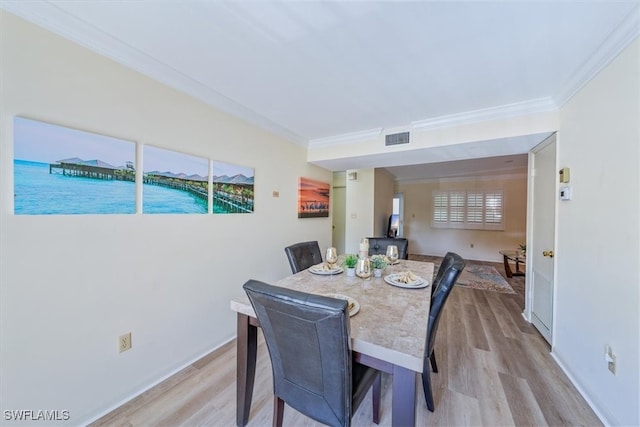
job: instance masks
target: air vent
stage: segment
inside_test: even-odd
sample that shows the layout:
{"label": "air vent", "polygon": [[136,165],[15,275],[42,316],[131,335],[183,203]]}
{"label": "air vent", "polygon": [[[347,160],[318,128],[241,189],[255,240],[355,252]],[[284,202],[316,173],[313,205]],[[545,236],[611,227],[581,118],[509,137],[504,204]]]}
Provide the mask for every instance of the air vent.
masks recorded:
{"label": "air vent", "polygon": [[397,145],[401,144],[405,144],[409,143],[409,132],[403,132],[401,133],[391,134],[385,136],[385,146]]}

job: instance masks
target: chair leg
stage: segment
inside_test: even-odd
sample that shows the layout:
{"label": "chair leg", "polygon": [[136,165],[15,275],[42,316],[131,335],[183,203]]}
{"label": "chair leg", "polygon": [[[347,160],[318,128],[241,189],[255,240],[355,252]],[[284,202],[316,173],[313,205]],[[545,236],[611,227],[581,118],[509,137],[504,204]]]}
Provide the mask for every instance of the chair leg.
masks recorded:
{"label": "chair leg", "polygon": [[435,351],[433,350],[430,356],[431,367],[432,367],[433,372],[437,373],[438,372],[436,360],[435,353]]}
{"label": "chair leg", "polygon": [[432,391],[431,386],[430,376],[430,372],[427,370],[426,372],[422,372],[422,378],[423,388],[425,396],[427,407],[429,411],[434,412],[434,403]]}
{"label": "chair leg", "polygon": [[284,401],[278,397],[274,395],[274,402],[273,423],[273,427],[282,427],[283,422],[284,408]]}
{"label": "chair leg", "polygon": [[373,383],[372,388],[373,413],[373,421],[375,425],[379,424],[380,416],[381,387],[381,375],[382,374],[378,373]]}

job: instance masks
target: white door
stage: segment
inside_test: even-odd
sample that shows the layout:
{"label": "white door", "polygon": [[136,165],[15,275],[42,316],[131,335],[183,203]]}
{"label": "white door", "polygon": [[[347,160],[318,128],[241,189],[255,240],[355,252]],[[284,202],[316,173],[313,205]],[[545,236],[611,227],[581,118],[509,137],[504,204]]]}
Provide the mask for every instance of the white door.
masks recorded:
{"label": "white door", "polygon": [[529,284],[531,288],[531,321],[549,343],[551,343],[552,338],[554,283],[554,270],[555,214],[557,171],[556,173],[556,138],[555,133],[533,150],[533,205],[531,243],[527,245],[527,261],[531,263]]}
{"label": "white door", "polygon": [[345,253],[345,238],[346,216],[346,187],[333,187],[333,194],[332,237],[332,244],[336,249],[339,255]]}

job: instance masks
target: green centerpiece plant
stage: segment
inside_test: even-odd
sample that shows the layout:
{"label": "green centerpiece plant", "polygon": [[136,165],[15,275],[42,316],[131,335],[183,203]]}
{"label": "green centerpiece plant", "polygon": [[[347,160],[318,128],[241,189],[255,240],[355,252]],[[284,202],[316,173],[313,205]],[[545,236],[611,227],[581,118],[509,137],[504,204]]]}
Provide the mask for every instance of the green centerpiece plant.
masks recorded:
{"label": "green centerpiece plant", "polygon": [[346,254],[343,263],[343,265],[347,267],[348,268],[355,268],[357,263],[358,257],[354,254]]}
{"label": "green centerpiece plant", "polygon": [[381,270],[385,269],[387,267],[388,263],[386,257],[387,256],[377,254],[376,255],[372,255],[370,258],[371,267],[374,271],[374,275],[377,277],[381,277]]}

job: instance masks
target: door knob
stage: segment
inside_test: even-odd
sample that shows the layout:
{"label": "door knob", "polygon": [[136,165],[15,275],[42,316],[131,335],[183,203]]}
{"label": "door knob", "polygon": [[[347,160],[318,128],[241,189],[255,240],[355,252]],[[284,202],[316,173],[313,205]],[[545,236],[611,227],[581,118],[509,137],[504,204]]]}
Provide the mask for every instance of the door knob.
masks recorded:
{"label": "door knob", "polygon": [[555,253],[551,250],[547,251],[543,251],[543,256],[553,258],[554,254]]}

